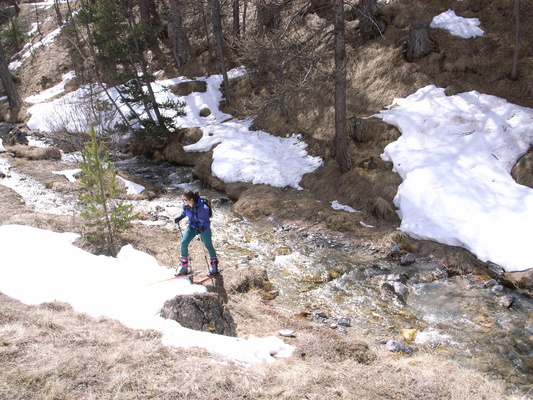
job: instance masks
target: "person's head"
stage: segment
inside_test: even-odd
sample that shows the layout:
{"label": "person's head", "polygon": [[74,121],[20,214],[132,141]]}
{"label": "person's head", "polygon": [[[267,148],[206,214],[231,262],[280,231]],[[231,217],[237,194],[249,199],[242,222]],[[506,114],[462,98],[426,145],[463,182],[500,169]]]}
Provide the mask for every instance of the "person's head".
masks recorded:
{"label": "person's head", "polygon": [[192,206],[198,203],[199,199],[200,199],[200,195],[198,191],[189,190],[185,190],[182,194],[182,200],[185,205]]}

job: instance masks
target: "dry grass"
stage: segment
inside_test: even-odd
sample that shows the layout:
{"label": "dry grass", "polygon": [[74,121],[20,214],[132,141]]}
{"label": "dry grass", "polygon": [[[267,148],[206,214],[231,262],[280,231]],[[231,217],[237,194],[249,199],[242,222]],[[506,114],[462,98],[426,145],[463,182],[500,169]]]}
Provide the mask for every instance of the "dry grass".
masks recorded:
{"label": "dry grass", "polygon": [[[0,293],[0,398],[8,400],[21,399],[235,399],[331,399],[336,398],[359,399],[487,399],[519,399],[505,394],[502,387],[473,372],[462,370],[434,355],[424,354],[408,357],[393,355],[378,348],[370,349],[359,341],[326,333],[302,320],[297,321],[264,305],[254,311],[241,312],[239,316],[254,319],[253,331],[261,324],[272,329],[283,327],[290,321],[298,332],[293,344],[299,346],[292,358],[279,360],[272,364],[262,364],[245,367],[226,360],[214,358],[197,349],[185,350],[164,347],[160,342],[158,332],[131,330],[112,320],[105,318],[93,318],[73,311],[68,305],[60,303],[47,303],[36,306],[24,305]],[[249,294],[238,302],[258,306],[260,301]],[[261,313],[266,309],[270,310],[266,315]]]}

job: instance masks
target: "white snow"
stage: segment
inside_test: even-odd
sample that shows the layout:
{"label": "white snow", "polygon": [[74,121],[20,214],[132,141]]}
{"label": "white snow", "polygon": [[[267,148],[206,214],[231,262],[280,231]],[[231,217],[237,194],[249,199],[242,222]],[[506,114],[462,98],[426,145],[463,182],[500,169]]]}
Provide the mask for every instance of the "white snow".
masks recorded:
{"label": "white snow", "polygon": [[14,56],[15,57],[21,56],[22,60],[16,60],[10,63],[8,67],[11,70],[15,70],[19,68],[22,64],[24,60],[31,56],[34,51],[43,46],[47,46],[52,44],[55,40],[55,38],[59,35],[61,28],[56,29],[34,44],[28,43],[24,46],[23,50]]}
{"label": "white snow", "polygon": [[336,200],[335,200],[331,202],[331,205],[334,210],[343,210],[352,213],[357,213],[361,211],[356,210],[351,207],[347,205],[344,205],[340,203]]}
{"label": "white snow", "polygon": [[94,317],[105,316],[116,319],[133,329],[152,329],[163,332],[163,344],[179,347],[198,347],[206,349],[213,354],[249,364],[274,361],[276,357],[286,357],[292,353],[293,347],[276,337],[259,338],[251,336],[247,339],[232,337],[187,329],[172,320],[165,320],[159,316],[160,310],[165,301],[178,295],[205,292],[206,288],[200,285],[192,285],[186,276],[165,282],[153,283],[169,277],[169,270],[160,266],[152,256],[136,250],[131,246],[125,246],[115,258],[93,255],[71,244],[78,236],[72,233],[57,233],[26,226],[6,225],[0,227],[0,241],[2,261],[0,268],[0,291],[27,304],[39,304],[45,302],[58,301],[70,303],[76,311],[86,313]]}
{"label": "white snow", "polygon": [[203,136],[197,143],[184,147],[185,151],[207,151],[214,147],[212,169],[213,175],[227,183],[241,181],[256,184],[265,184],[277,187],[291,186],[300,189],[299,182],[303,174],[314,171],[323,163],[319,157],[310,157],[305,150],[307,145],[302,141],[300,135],[292,135],[284,138],[273,136],[264,131],[250,131],[251,120],[234,121],[212,124],[202,128]]}
{"label": "white snow", "polygon": [[65,85],[76,76],[75,71],[71,71],[62,75],[62,81],[58,84],[42,92],[37,95],[33,95],[26,98],[25,101],[31,103],[40,103],[45,101],[65,91]]}
{"label": "white snow", "polygon": [[431,28],[442,29],[448,30],[453,35],[465,38],[472,38],[483,35],[484,31],[479,28],[480,22],[478,18],[466,18],[457,16],[454,10],[449,9],[449,10],[434,17],[430,25]]}
{"label": "white snow", "polygon": [[427,239],[454,246],[461,246],[469,250],[481,260],[496,263],[507,271],[518,271],[533,268],[529,247],[533,236],[533,190],[516,183],[509,173],[520,156],[527,152],[533,141],[533,110],[509,103],[503,99],[474,91],[446,97],[443,89],[430,85],[403,99],[395,99],[391,107],[376,116],[388,123],[397,126],[403,136],[386,147],[382,158],[393,162],[395,171],[404,179],[394,200],[402,220],[399,229],[418,239]]}
{"label": "white snow", "polygon": [[66,177],[70,182],[75,182],[76,180],[76,176],[80,174],[83,171],[80,169],[72,169],[70,170],[54,171],[53,173],[58,175],[62,175]]}
{"label": "white snow", "polygon": [[131,181],[125,179],[119,176],[117,176],[117,178],[121,184],[122,183],[126,188],[127,192],[127,194],[133,195],[134,194],[138,194],[142,193],[145,189],[145,187],[141,185]]}
{"label": "white snow", "polygon": [[[0,179],[0,184],[13,190],[18,193],[26,204],[37,212],[44,212],[56,215],[71,215],[76,211],[77,201],[76,196],[72,195],[66,195],[61,198],[57,197],[57,193],[41,184],[29,176],[18,173],[10,170],[10,166],[6,158],[0,156],[0,172],[7,176],[4,178]],[[2,247],[3,243],[0,243],[0,257],[2,254]]]}
{"label": "white snow", "polygon": [[[177,78],[157,81],[153,84],[157,100],[162,102],[166,100],[182,101],[186,103],[186,116],[176,117],[176,125],[183,127],[201,127],[204,136],[199,142],[185,147],[185,151],[196,151],[205,152],[213,149],[212,174],[225,182],[234,182],[241,181],[280,187],[288,186],[300,189],[299,183],[303,175],[313,171],[323,164],[319,157],[310,157],[305,149],[307,145],[301,139],[300,134],[290,133],[284,138],[274,136],[264,131],[254,131],[250,129],[252,120],[237,120],[219,110],[219,103],[223,98],[220,88],[222,81],[222,75],[214,75],[206,78],[195,78],[199,81],[205,81],[207,85],[206,92],[194,92],[187,96],[176,96],[168,90],[168,86],[191,80],[183,78]],[[63,121],[69,131],[85,132],[91,124],[86,116],[90,113],[81,113],[85,102],[84,97],[98,88],[84,86],[50,102],[40,102],[27,109],[31,116],[27,124],[30,129],[50,132],[58,121]],[[106,118],[102,115],[99,122],[102,128],[110,130],[118,120]],[[228,75],[233,78],[244,74],[245,70],[241,67],[229,71]],[[212,113],[206,117],[200,117],[200,110],[207,107]],[[116,89],[110,87],[109,92],[115,100],[119,97]],[[107,101],[103,93],[97,91],[100,101]],[[33,99],[42,98],[41,93]],[[128,113],[125,105],[122,112]],[[64,87],[64,83],[57,86]]]}
{"label": "white snow", "polygon": [[5,148],[3,146],[3,142],[1,138],[0,139],[0,153],[2,153],[6,152]]}

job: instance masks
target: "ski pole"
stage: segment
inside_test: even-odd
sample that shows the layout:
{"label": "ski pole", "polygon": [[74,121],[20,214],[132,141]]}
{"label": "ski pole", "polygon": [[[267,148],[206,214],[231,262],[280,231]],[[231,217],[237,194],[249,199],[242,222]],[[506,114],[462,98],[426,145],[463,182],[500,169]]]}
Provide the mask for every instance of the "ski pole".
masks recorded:
{"label": "ski pole", "polygon": [[[177,223],[180,234],[182,239],[183,239],[183,232],[180,225],[180,221],[177,222]],[[176,275],[178,271],[178,270],[177,266],[175,269],[176,271]]]}
{"label": "ski pole", "polygon": [[204,255],[207,267],[209,270],[209,262],[207,256],[207,251],[201,235],[201,233],[198,233],[199,238],[204,251]]}
{"label": "ski pole", "polygon": [[179,220],[177,223],[179,231],[180,231],[181,238],[183,238],[183,234],[180,224]]}

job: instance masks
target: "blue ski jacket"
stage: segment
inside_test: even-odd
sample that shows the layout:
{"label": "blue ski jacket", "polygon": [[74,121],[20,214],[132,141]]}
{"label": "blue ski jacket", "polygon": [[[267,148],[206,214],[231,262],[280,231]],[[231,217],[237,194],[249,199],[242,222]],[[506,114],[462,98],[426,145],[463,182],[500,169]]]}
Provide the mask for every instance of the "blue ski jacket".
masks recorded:
{"label": "blue ski jacket", "polygon": [[181,215],[188,217],[189,225],[192,228],[196,230],[199,228],[201,232],[208,231],[210,228],[210,209],[201,196],[197,203],[192,207],[188,205],[183,205],[183,210]]}

